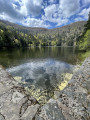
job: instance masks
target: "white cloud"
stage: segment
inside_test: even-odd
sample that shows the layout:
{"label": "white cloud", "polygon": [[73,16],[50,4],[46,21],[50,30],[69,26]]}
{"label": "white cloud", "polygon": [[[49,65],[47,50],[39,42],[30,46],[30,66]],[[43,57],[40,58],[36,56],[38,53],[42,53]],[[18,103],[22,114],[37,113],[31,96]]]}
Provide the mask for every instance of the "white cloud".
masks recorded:
{"label": "white cloud", "polygon": [[25,26],[34,27],[43,27],[47,28],[51,26],[47,24],[46,25],[45,21],[44,21],[40,19],[32,18],[28,17],[27,19],[23,21],[23,25]]}
{"label": "white cloud", "polygon": [[[10,1],[4,0],[0,0],[0,13],[6,13],[7,15],[12,17],[16,19],[21,19],[26,16],[28,15],[37,16],[41,13],[42,6],[43,0],[8,0]],[[19,5],[15,4],[16,1]]]}
{"label": "white cloud", "polygon": [[61,9],[64,16],[66,17],[70,17],[70,16],[75,14],[75,13],[79,11],[80,7],[80,0],[60,0],[60,9]]}
{"label": "white cloud", "polygon": [[[43,0],[21,0],[21,12],[24,13],[22,12],[26,13],[26,15],[30,15],[31,14],[33,16],[38,16],[41,12]],[[27,12],[25,12],[25,11],[26,11]]]}
{"label": "white cloud", "polygon": [[1,20],[5,20],[13,23],[19,22],[21,25],[23,21],[24,19],[24,18],[20,20],[12,18],[12,17],[7,15],[6,13],[2,13],[1,15],[0,13],[0,18]]}
{"label": "white cloud", "polygon": [[23,19],[24,16],[20,13],[19,13],[17,9],[14,8],[16,7],[14,7],[12,2],[11,1],[11,0],[10,1],[4,0],[0,0],[0,14],[3,14],[4,16],[4,14],[14,19],[20,20]]}
{"label": "white cloud", "polygon": [[[37,27],[48,27],[47,23],[46,25],[45,22],[42,20],[28,17],[28,15],[32,14],[32,16],[39,15],[42,8],[42,1],[44,0],[38,0],[40,1],[36,0],[9,0],[11,1],[4,0],[0,0],[0,19],[4,20],[8,20],[8,21],[16,23],[17,22],[26,26]],[[16,4],[15,3],[16,1],[19,5],[19,9],[17,9],[18,5]],[[25,20],[24,17],[28,18]]]}
{"label": "white cloud", "polygon": [[[44,20],[47,20],[51,22],[54,22],[54,16],[52,16],[56,13],[57,9],[57,5],[53,4],[54,5],[50,5],[44,9],[45,15],[43,17]],[[57,18],[57,15],[56,16]]]}
{"label": "white cloud", "polygon": [[81,11],[78,15],[82,16],[86,19],[88,19],[88,15],[90,11],[90,7],[88,8],[86,8]]}
{"label": "white cloud", "polygon": [[86,4],[90,3],[90,0],[82,0],[82,3],[85,4]]}
{"label": "white cloud", "polygon": [[51,4],[55,3],[57,1],[55,0],[49,0],[48,2]]}
{"label": "white cloud", "polygon": [[46,21],[52,22],[56,24],[56,26],[64,25],[67,24],[68,20],[68,19],[63,17],[62,12],[59,8],[59,4],[53,4],[48,6],[44,9],[45,14],[42,16],[43,21],[44,20],[48,20]]}
{"label": "white cloud", "polygon": [[85,19],[81,17],[77,17],[76,19],[75,17],[75,22],[80,21],[84,21]]}
{"label": "white cloud", "polygon": [[[58,24],[55,26],[59,26],[64,24],[65,25],[68,21],[69,19],[68,18],[78,12],[80,8],[80,0],[74,0],[76,1],[70,0],[60,0],[59,4],[52,4],[48,6],[44,9],[45,15],[42,16],[43,21],[44,20],[48,20],[46,21],[52,22]],[[55,0],[51,0],[52,2]]]}
{"label": "white cloud", "polygon": [[62,19],[57,21],[57,25],[56,26],[66,25],[69,20],[70,19]]}
{"label": "white cloud", "polygon": [[19,0],[13,0],[11,1],[20,2],[20,0]]}
{"label": "white cloud", "polygon": [[68,19],[63,17],[62,12],[59,8],[59,4],[53,4],[48,6],[44,9],[45,15],[42,16],[42,19],[45,20],[49,21],[50,22],[56,23],[56,26],[59,26],[64,24],[65,25],[68,21]]}
{"label": "white cloud", "polygon": [[49,0],[50,4],[51,3],[55,2],[55,0]]}

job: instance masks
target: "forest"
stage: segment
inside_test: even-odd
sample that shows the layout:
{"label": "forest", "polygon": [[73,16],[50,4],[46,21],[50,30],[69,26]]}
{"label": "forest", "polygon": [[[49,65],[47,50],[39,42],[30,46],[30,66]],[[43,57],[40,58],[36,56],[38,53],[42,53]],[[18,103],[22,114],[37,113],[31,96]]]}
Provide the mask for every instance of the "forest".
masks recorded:
{"label": "forest", "polygon": [[89,18],[87,22],[84,27],[85,27],[83,34],[81,35],[77,42],[78,42],[79,48],[79,49],[83,51],[87,51],[90,50],[90,15],[89,13]]}
{"label": "forest", "polygon": [[82,50],[88,50],[90,45],[90,18],[87,22],[87,23],[84,21],[77,22],[60,28],[49,29],[41,28],[31,28],[25,27],[18,25],[5,21],[0,20],[0,48],[4,48],[19,47],[23,47],[42,46],[77,46],[75,45],[79,46],[79,49]]}

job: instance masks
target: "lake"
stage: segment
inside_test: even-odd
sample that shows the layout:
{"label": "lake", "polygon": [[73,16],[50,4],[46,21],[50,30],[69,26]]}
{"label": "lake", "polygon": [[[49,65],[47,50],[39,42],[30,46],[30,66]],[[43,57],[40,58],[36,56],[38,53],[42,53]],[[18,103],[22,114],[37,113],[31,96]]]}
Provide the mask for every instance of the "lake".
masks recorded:
{"label": "lake", "polygon": [[40,47],[42,48],[37,47],[35,47],[30,48],[23,48],[25,49],[20,48],[16,49],[0,50],[0,64],[4,66],[9,73],[17,80],[19,84],[23,86],[28,92],[36,98],[39,102],[44,103],[52,97],[55,90],[58,90],[61,83],[67,81],[68,79],[65,75],[71,76],[73,73],[76,65],[81,62],[82,59],[81,58],[82,54],[78,51],[77,51],[75,47]]}

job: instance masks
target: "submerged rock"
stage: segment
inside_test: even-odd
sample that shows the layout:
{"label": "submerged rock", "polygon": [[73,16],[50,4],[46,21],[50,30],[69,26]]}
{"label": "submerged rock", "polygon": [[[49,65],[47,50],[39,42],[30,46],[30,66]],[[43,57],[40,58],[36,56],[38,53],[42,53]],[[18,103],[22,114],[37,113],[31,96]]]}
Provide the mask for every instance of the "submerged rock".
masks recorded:
{"label": "submerged rock", "polygon": [[62,90],[67,86],[68,82],[69,81],[62,81],[64,82],[60,82],[62,83],[58,86],[60,90]]}
{"label": "submerged rock", "polygon": [[59,98],[60,94],[60,91],[54,91],[54,99],[55,99]]}
{"label": "submerged rock", "polygon": [[13,78],[17,81],[21,81],[22,77],[18,76],[16,76]]}
{"label": "submerged rock", "polygon": [[61,76],[62,81],[58,86],[58,87],[60,91],[64,89],[67,85],[69,80],[72,78],[73,74],[69,73],[63,73]]}

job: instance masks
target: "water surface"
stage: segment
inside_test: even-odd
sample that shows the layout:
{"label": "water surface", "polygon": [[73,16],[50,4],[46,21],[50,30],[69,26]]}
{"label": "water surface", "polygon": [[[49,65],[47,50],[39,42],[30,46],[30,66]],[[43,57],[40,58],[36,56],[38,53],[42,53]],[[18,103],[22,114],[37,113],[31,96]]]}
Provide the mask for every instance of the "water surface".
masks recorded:
{"label": "water surface", "polygon": [[75,66],[75,65],[82,60],[78,59],[80,58],[81,53],[78,52],[75,47],[44,47],[40,48],[36,47],[36,48],[14,49],[4,50],[2,50],[0,52],[0,64],[4,66],[10,74],[14,77],[20,77],[21,79],[21,83],[25,88],[29,88],[30,91],[32,95],[34,95],[36,98],[43,99],[43,101],[48,100],[53,94],[57,87],[63,80],[62,75],[66,73],[68,73],[72,74]]}
{"label": "water surface", "polygon": [[75,47],[43,47],[39,48],[37,47],[35,48],[34,46],[34,48],[14,49],[10,49],[0,50],[0,64],[1,64],[6,68],[12,67],[14,66],[18,66],[18,65],[26,63],[32,60],[32,61],[36,60],[34,61],[38,60],[37,61],[45,59],[52,59],[61,61],[72,64],[76,64],[80,59],[79,60],[80,56],[79,58],[80,53],[81,52],[77,51]]}

